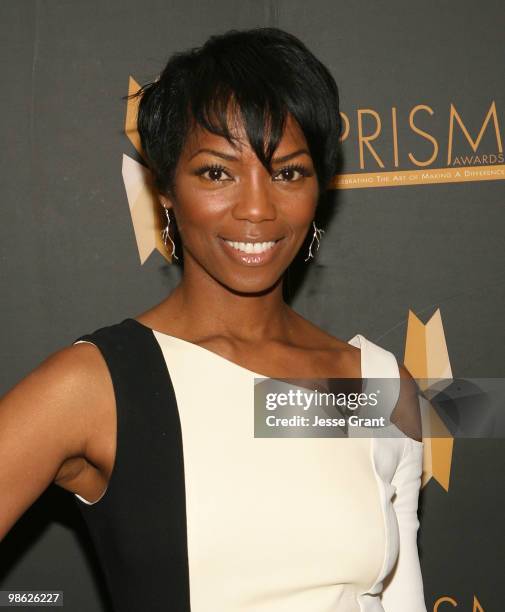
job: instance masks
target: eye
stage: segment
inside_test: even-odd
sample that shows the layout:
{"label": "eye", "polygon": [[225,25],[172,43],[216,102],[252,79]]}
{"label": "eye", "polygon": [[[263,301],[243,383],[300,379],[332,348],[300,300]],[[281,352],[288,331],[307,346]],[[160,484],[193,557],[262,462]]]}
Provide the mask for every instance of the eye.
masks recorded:
{"label": "eye", "polygon": [[224,182],[222,179],[223,175],[225,175],[230,179],[229,174],[223,166],[216,164],[211,165],[206,165],[199,168],[195,172],[195,174],[215,183]]}
{"label": "eye", "polygon": [[[300,180],[305,177],[312,176],[312,173],[304,166],[300,164],[291,164],[280,169],[274,176],[274,180],[277,182],[296,182]],[[280,176],[281,177],[279,180],[275,178]],[[301,175],[296,178],[296,174]]]}

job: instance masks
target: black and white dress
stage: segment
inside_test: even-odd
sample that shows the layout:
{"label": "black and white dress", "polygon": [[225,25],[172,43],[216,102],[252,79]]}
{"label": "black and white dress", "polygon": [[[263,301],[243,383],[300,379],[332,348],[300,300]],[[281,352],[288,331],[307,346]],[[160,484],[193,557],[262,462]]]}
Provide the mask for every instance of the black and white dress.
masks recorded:
{"label": "black and white dress", "polygon": [[[194,343],[153,330],[131,318],[80,337],[76,342],[91,342],[100,349],[110,372],[116,400],[117,434],[115,464],[106,492],[93,504],[76,494],[76,499],[93,539],[117,612],[426,612],[416,538],[419,524],[417,510],[424,445],[410,438],[254,438],[253,380],[260,375]],[[361,349],[362,377],[399,378],[396,356],[357,333],[348,343]]]}

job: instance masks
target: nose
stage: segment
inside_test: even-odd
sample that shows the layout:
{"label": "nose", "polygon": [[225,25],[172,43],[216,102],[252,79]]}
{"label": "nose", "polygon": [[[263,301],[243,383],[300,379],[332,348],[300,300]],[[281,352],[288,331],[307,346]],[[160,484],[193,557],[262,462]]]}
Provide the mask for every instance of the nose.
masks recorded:
{"label": "nose", "polygon": [[255,223],[267,220],[274,220],[277,215],[277,209],[274,201],[274,197],[270,175],[266,169],[261,166],[261,169],[253,171],[241,181],[237,199],[232,211],[233,217],[238,220],[246,220]]}

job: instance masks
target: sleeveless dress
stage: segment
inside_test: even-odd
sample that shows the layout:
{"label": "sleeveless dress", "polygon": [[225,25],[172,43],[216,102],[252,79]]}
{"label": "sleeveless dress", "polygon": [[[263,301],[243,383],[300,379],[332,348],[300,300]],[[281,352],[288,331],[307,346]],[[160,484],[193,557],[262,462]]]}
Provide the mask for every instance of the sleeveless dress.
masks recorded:
{"label": "sleeveless dress", "polygon": [[[426,612],[416,537],[419,525],[417,511],[424,444],[408,437],[384,438],[255,438],[252,403],[254,379],[264,377],[194,343],[150,329],[131,317],[119,323],[101,328],[74,341],[94,343],[102,353],[110,373],[116,400],[117,432],[115,462],[106,492],[94,503],[74,494],[95,546],[116,612]],[[361,349],[361,378],[400,378],[396,356],[357,333],[348,343]]]}

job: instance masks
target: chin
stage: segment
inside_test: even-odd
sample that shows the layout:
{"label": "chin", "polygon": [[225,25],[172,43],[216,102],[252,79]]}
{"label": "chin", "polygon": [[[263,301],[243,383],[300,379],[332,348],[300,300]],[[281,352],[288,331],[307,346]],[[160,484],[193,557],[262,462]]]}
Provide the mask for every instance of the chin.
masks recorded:
{"label": "chin", "polygon": [[218,278],[219,282],[233,292],[243,294],[258,294],[267,292],[275,287],[282,280],[280,276],[274,276],[270,274],[260,273],[258,269],[246,276]]}

